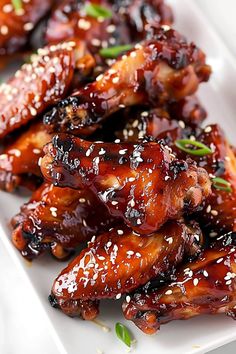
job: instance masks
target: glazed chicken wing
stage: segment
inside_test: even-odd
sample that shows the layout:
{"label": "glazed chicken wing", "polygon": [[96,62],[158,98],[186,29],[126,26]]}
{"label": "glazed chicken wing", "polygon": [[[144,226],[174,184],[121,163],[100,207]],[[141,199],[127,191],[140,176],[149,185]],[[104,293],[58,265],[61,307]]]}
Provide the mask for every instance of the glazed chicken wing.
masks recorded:
{"label": "glazed chicken wing", "polygon": [[[198,139],[200,141],[211,147],[213,153],[204,157],[199,159],[198,164],[206,169],[212,178],[213,182],[212,194],[205,200],[203,209],[200,214],[199,219],[203,226],[209,231],[211,236],[215,236],[224,232],[236,231],[236,157],[226,138],[224,133],[218,125],[212,125],[205,128],[205,129]],[[214,178],[217,177],[224,179],[230,186],[221,185],[221,183],[217,183],[215,188]]]}
{"label": "glazed chicken wing", "polygon": [[48,134],[42,122],[34,123],[24,132],[0,154],[0,189],[10,192],[14,191],[17,186],[22,185],[26,186],[29,181],[29,177],[34,176],[41,176],[40,168],[38,164],[39,158],[43,156],[43,147],[51,140],[52,136]]}
{"label": "glazed chicken wing", "polygon": [[187,319],[202,314],[219,314],[224,313],[236,320],[236,233],[226,237],[221,245],[217,242],[209,249],[203,252],[199,259],[182,267],[177,273],[176,280],[165,287],[148,293],[135,293],[132,297],[128,297],[126,301],[123,305],[123,309],[126,319],[131,320],[144,332],[148,334],[153,334],[159,329],[161,325],[174,320]]}
{"label": "glazed chicken wing", "polygon": [[189,96],[179,101],[167,103],[164,107],[158,108],[145,109],[145,107],[130,107],[125,109],[121,112],[116,113],[104,123],[101,129],[98,129],[91,139],[101,140],[111,142],[118,138],[122,141],[136,142],[141,139],[147,139],[163,140],[164,144],[175,150],[175,141],[181,139],[185,139],[196,135],[198,131],[201,131],[200,125],[203,122],[207,115],[205,110],[199,101],[195,96]]}
{"label": "glazed chicken wing", "polygon": [[119,220],[115,221],[108,213],[106,209],[98,199],[91,192],[83,190],[73,190],[69,188],[59,188],[45,182],[33,195],[29,202],[23,205],[20,213],[12,219],[12,225],[14,229],[12,236],[12,240],[14,244],[24,257],[31,260],[37,257],[46,250],[50,250],[53,255],[57,258],[62,259],[66,257],[79,245],[94,236],[108,230],[112,226],[116,225]]}
{"label": "glazed chicken wing", "polygon": [[87,9],[88,5],[82,1],[72,0],[64,0],[55,8],[48,22],[46,33],[46,41],[49,43],[55,43],[73,37],[77,38],[86,42],[89,50],[94,54],[98,53],[100,49],[119,45],[128,44],[144,39],[147,33],[145,29],[146,25],[154,23],[162,25],[170,25],[173,21],[173,16],[170,7],[165,4],[163,0],[147,0],[143,1],[139,0],[118,0],[114,1],[102,0],[94,0],[89,3],[95,6],[100,6],[104,9],[109,11],[107,16],[98,18],[90,15]]}
{"label": "glazed chicken wing", "polygon": [[200,82],[208,80],[210,73],[210,67],[205,64],[205,54],[192,43],[188,44],[184,37],[174,30],[165,30],[162,28],[158,28],[153,35],[152,39],[145,41],[137,46],[119,59],[105,73],[98,76],[95,82],[89,84],[58,104],[54,109],[45,115],[44,120],[51,130],[74,133],[74,135],[91,134],[107,116],[125,107],[136,105],[152,105],[156,107],[171,99],[176,99],[178,100],[195,92]]}
{"label": "glazed chicken wing", "polygon": [[153,142],[144,142],[139,144],[125,143],[112,143],[88,142],[81,139],[66,135],[58,135],[53,138],[53,143],[48,145],[46,149],[47,154],[42,160],[41,169],[46,179],[59,186],[67,186],[78,189],[82,186],[88,186],[100,199],[107,207],[112,215],[123,218],[128,226],[142,234],[149,234],[156,231],[169,219],[176,219],[186,211],[190,212],[198,209],[203,199],[209,195],[211,188],[209,179],[205,170],[185,161],[175,159],[163,145]]}
{"label": "glazed chicken wing", "polygon": [[195,255],[199,250],[199,241],[201,237],[201,232],[197,225],[187,226],[182,222],[175,221],[168,223],[157,232],[150,236],[142,236],[137,234],[126,228],[116,228],[109,232],[100,236],[95,240],[89,242],[88,247],[82,251],[80,255],[65,268],[57,278],[54,283],[50,300],[67,314],[72,316],[83,315],[80,307],[84,305],[84,301],[93,300],[98,300],[102,298],[120,298],[122,294],[131,292],[131,291],[144,284],[151,279],[173,271],[178,263],[182,261],[184,254]]}
{"label": "glazed chicken wing", "polygon": [[20,1],[20,6],[18,6],[16,1],[5,0],[1,0],[0,15],[0,55],[12,54],[18,50],[26,44],[30,33],[41,18],[47,13],[54,1],[55,0],[40,0]]}
{"label": "glazed chicken wing", "polygon": [[38,50],[38,55],[33,55],[32,60],[30,64],[24,64],[7,83],[3,83],[0,87],[0,139],[4,137],[9,133],[32,120],[50,106],[59,100],[64,97],[70,87],[73,77],[75,69],[80,68],[82,63],[82,70],[84,70],[84,64],[83,59],[87,54],[85,46],[81,43],[74,41],[68,41],[57,45],[47,47]]}

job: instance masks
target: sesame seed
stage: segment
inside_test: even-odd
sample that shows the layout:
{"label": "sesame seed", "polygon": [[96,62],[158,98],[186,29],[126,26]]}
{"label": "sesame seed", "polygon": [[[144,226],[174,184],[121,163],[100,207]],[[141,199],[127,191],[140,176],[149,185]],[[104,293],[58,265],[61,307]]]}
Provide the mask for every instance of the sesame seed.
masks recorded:
{"label": "sesame seed", "polygon": [[180,120],[179,122],[179,126],[183,129],[185,128],[185,124],[184,121]]}
{"label": "sesame seed", "polygon": [[135,178],[134,177],[130,177],[128,180],[130,181],[128,182],[134,182],[135,180]]}
{"label": "sesame seed", "polygon": [[91,24],[90,22],[86,20],[81,18],[82,19],[79,19],[78,23],[78,27],[84,30],[86,30],[90,29],[91,25]]}
{"label": "sesame seed", "polygon": [[134,199],[131,199],[130,204],[131,207],[134,207],[135,206],[135,202]]}
{"label": "sesame seed", "polygon": [[210,133],[212,131],[212,127],[211,126],[207,126],[204,131],[206,133]]}
{"label": "sesame seed", "polygon": [[148,116],[148,112],[146,111],[145,111],[141,113],[142,118],[143,117],[147,117]]}
{"label": "sesame seed", "polygon": [[33,23],[29,23],[31,22],[27,23],[24,25],[24,30],[27,31],[31,31],[32,30],[34,26]]}
{"label": "sesame seed", "polygon": [[113,26],[112,24],[108,26],[106,30],[108,34],[109,33],[113,33],[114,32],[116,28],[114,24]]}
{"label": "sesame seed", "polygon": [[99,155],[104,155],[106,152],[102,147],[99,152]]}
{"label": "sesame seed", "polygon": [[124,150],[119,150],[119,154],[122,155],[124,155],[127,151],[129,149],[122,149]]}
{"label": "sesame seed", "polygon": [[84,198],[80,198],[79,201],[81,203],[85,203],[86,201],[86,199]]}
{"label": "sesame seed", "polygon": [[132,298],[128,295],[127,297],[126,295],[126,302],[129,303],[130,303],[131,299]]}
{"label": "sesame seed", "polygon": [[112,201],[111,204],[115,206],[116,205],[119,203],[116,201]]}
{"label": "sesame seed", "polygon": [[135,254],[137,258],[141,258],[141,254],[139,252],[135,252],[137,253]]}
{"label": "sesame seed", "polygon": [[117,300],[121,298],[122,294],[120,293],[116,295],[116,298]]}
{"label": "sesame seed", "polygon": [[196,277],[193,281],[194,286],[197,286],[199,282],[199,281]]}
{"label": "sesame seed", "polygon": [[211,205],[208,205],[207,210],[206,208],[206,213],[210,213],[211,211]]}
{"label": "sesame seed", "polygon": [[112,81],[114,84],[119,82],[119,77],[114,77],[112,80]]}
{"label": "sesame seed", "polygon": [[8,27],[6,25],[2,25],[0,28],[0,33],[3,35],[7,35],[9,31]]}
{"label": "sesame seed", "polygon": [[165,295],[171,295],[173,293],[172,290],[167,290],[165,293]]}
{"label": "sesame seed", "polygon": [[128,256],[130,256],[134,255],[134,251],[130,251],[132,250],[126,252]]}
{"label": "sesame seed", "polygon": [[203,274],[205,277],[208,277],[208,272],[205,270],[204,269]]}
{"label": "sesame seed", "polygon": [[99,39],[95,38],[94,37],[91,41],[91,43],[94,47],[95,46],[99,47],[101,45],[101,41]]}
{"label": "sesame seed", "polygon": [[13,6],[11,4],[7,4],[3,6],[3,12],[6,13],[11,13],[9,12],[13,11]]}
{"label": "sesame seed", "polygon": [[123,230],[117,230],[117,234],[119,235],[123,235],[124,234]]}
{"label": "sesame seed", "polygon": [[220,258],[215,262],[219,264],[220,263],[223,261],[223,258]]}
{"label": "sesame seed", "polygon": [[218,215],[218,211],[214,210],[211,210],[211,214],[214,216],[217,216]]}
{"label": "sesame seed", "polygon": [[217,232],[212,232],[208,235],[212,238],[213,238],[219,235],[218,234]]}
{"label": "sesame seed", "polygon": [[36,148],[34,148],[33,151],[34,154],[40,154],[41,152],[41,150]]}

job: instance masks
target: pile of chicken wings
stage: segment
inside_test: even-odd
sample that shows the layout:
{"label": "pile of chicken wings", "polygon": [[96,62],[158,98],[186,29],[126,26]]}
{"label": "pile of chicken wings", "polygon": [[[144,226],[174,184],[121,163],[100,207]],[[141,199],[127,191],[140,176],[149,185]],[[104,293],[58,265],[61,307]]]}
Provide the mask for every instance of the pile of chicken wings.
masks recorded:
{"label": "pile of chicken wings", "polygon": [[202,314],[226,314],[236,319],[236,163],[235,150],[218,124],[205,125],[207,114],[196,96],[199,86],[209,80],[211,71],[203,51],[172,27],[174,18],[171,8],[162,0],[92,0],[87,2],[75,0],[20,0],[17,5],[9,0],[3,0],[0,6],[0,61],[23,57],[30,52],[29,58],[8,81],[0,84],[0,189],[15,194],[23,187],[32,191],[32,197],[11,220],[13,244],[27,260],[32,260],[49,251],[55,259],[66,260],[74,254],[74,258],[54,281],[49,299],[51,305],[70,316],[79,316],[87,320],[95,319],[99,312],[99,300],[124,298],[122,308],[125,318],[132,321],[145,333],[153,334],[165,323],[177,319],[186,319]]}

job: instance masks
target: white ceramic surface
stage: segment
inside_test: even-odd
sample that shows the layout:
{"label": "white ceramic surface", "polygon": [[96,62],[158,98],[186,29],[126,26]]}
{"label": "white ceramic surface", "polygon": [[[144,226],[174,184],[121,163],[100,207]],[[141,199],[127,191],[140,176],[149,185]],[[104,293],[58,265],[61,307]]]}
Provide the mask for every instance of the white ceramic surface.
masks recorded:
{"label": "white ceramic surface", "polygon": [[[71,319],[64,316],[59,312],[50,308],[47,301],[47,297],[53,279],[62,267],[62,263],[57,263],[48,257],[41,259],[34,263],[32,267],[28,267],[9,242],[9,230],[7,224],[10,217],[16,213],[24,198],[0,192],[0,233],[9,253],[16,263],[17,267],[32,285],[41,303],[41,308],[45,316],[44,328],[49,328],[50,332],[58,347],[58,352],[65,353],[94,354],[98,348],[105,353],[114,354],[125,352],[124,346],[117,341],[113,330],[109,333],[105,333],[93,323],[84,322],[78,319]],[[214,122],[220,122],[224,127],[229,137],[233,141],[236,125],[234,117],[234,112],[236,108],[235,92],[234,88],[236,81],[236,70],[233,59],[227,49],[211,28],[209,23],[190,0],[168,0],[173,5],[176,16],[176,27],[205,50],[214,71],[211,81],[200,89],[200,96],[209,113],[209,121]],[[162,353],[163,354],[202,353],[236,339],[236,324],[230,319],[223,316],[205,316],[182,322],[174,322],[163,327],[157,336],[149,337],[145,336],[130,323],[127,324],[138,341],[135,353],[142,354],[146,352],[150,354]],[[101,310],[101,320],[113,329],[116,321],[124,321],[121,315],[119,302],[108,302],[103,303]]]}

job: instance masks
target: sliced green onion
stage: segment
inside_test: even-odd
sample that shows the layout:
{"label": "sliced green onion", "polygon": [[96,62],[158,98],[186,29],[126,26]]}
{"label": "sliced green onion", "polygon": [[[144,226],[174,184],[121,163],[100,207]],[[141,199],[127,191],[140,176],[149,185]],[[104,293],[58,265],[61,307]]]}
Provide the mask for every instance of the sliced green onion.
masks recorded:
{"label": "sliced green onion", "polygon": [[107,8],[103,6],[102,6],[95,4],[89,3],[85,5],[83,9],[87,15],[96,18],[111,18],[112,16],[112,12]]}
{"label": "sliced green onion", "polygon": [[16,11],[22,9],[23,6],[22,1],[23,0],[11,0],[13,6],[15,10]]}
{"label": "sliced green onion", "polygon": [[101,49],[99,52],[100,55],[105,58],[113,58],[113,59],[117,58],[120,54],[129,50],[133,48],[133,46],[128,44],[129,45],[123,45],[110,47]]}
{"label": "sliced green onion", "polygon": [[232,191],[231,184],[229,182],[222,178],[217,177],[212,179],[213,187],[219,190],[225,191],[231,193]]}
{"label": "sliced green onion", "polygon": [[[198,141],[194,141],[189,139],[184,139],[182,140],[177,140],[175,141],[175,145],[181,150],[189,154],[199,156],[203,156],[214,153],[213,152],[209,147],[202,143]],[[195,148],[191,148],[191,146],[193,147]],[[196,148],[198,149],[195,149]]]}
{"label": "sliced green onion", "polygon": [[118,322],[117,322],[115,326],[115,329],[117,337],[122,341],[129,347],[131,347],[132,342],[131,337],[131,335],[127,327],[122,324]]}

